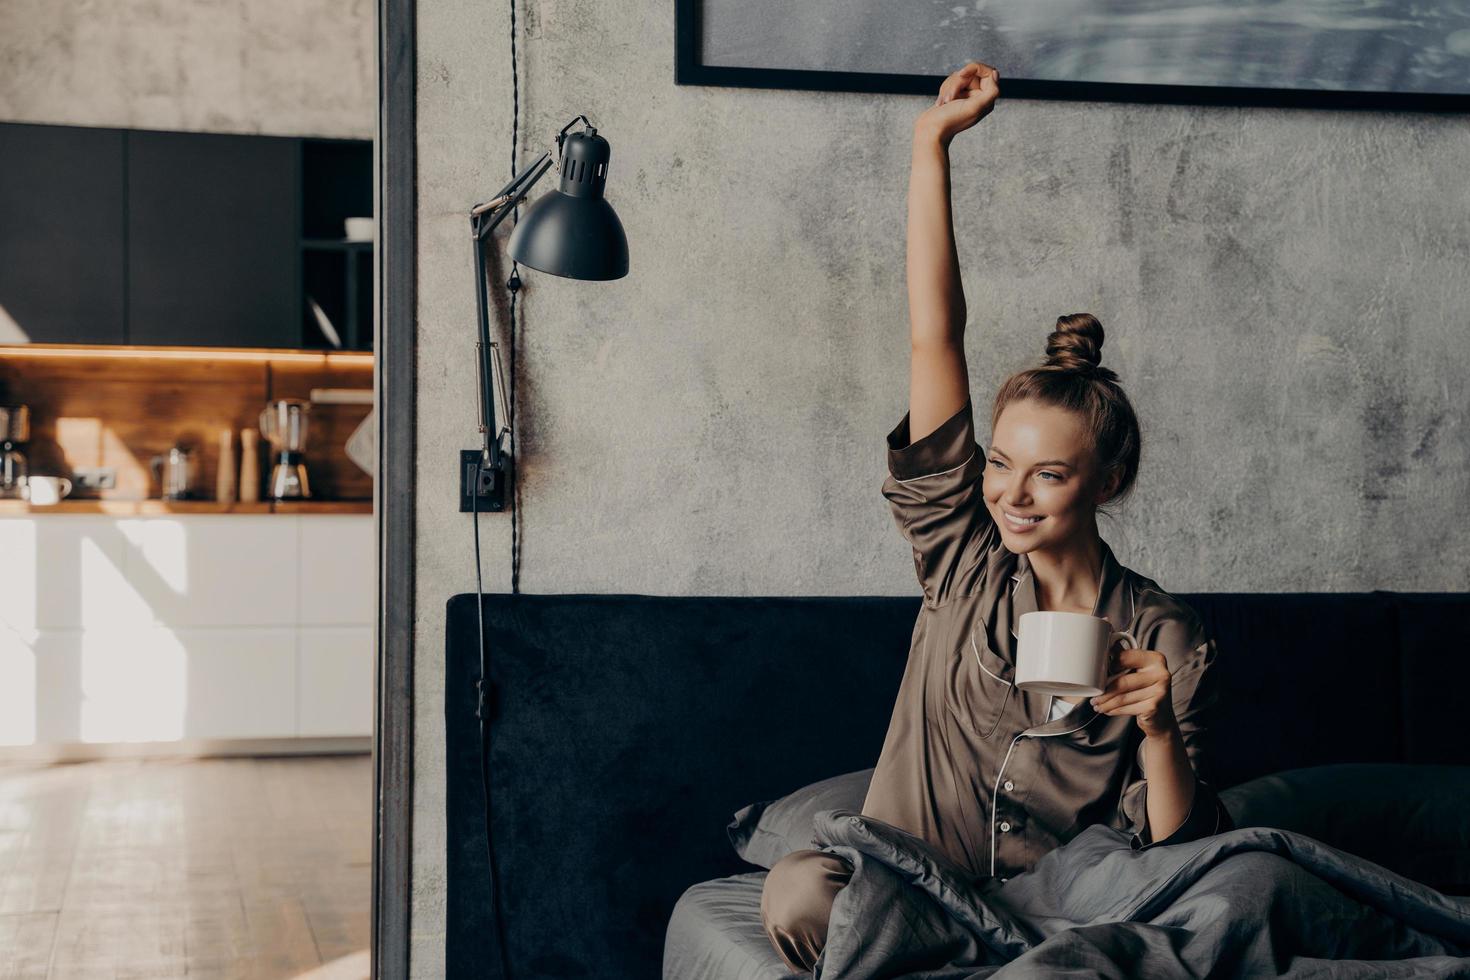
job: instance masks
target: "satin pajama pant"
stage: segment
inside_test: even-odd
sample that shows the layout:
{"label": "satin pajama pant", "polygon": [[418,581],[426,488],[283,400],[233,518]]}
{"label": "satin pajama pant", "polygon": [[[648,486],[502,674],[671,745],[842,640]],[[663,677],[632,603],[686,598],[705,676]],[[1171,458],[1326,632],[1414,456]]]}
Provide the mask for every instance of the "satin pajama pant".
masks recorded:
{"label": "satin pajama pant", "polygon": [[765,880],[761,900],[762,924],[777,953],[791,970],[802,973],[811,973],[825,945],[832,907],[837,893],[851,879],[852,869],[846,860],[835,854],[809,849],[795,851],[785,856],[770,869]]}

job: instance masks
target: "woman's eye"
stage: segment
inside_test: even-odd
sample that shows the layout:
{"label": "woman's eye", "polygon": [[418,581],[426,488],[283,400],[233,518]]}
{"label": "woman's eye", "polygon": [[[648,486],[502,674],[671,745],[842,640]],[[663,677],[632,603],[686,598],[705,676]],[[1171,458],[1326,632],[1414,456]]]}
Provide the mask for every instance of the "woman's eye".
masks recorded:
{"label": "woman's eye", "polygon": [[[1043,471],[1038,475],[1043,476],[1051,477],[1053,481],[1058,481],[1062,479],[1062,476],[1052,471]],[[1005,469],[1005,464],[994,458],[987,460],[991,466],[997,469]]]}

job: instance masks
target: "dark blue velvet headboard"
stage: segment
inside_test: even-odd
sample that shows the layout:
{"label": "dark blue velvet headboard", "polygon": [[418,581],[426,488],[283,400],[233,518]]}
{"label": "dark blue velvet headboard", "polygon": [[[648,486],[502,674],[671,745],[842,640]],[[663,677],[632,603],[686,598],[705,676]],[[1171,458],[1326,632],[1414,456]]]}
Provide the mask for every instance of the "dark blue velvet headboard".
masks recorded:
{"label": "dark blue velvet headboard", "polygon": [[[474,710],[479,663],[474,595],[455,595],[448,604],[445,701],[448,854],[446,960],[450,977],[498,977],[502,944],[513,977],[658,977],[665,928],[675,901],[694,882],[750,870],[732,851],[723,831],[733,811],[750,802],[776,797],[817,779],[873,766],[883,740],[919,606],[918,597],[679,597],[494,594],[483,598],[490,678],[489,795],[498,899],[492,889],[485,843],[480,734]],[[1281,769],[1336,762],[1396,761],[1470,764],[1470,748],[1436,694],[1470,682],[1470,596],[1383,594],[1182,595],[1201,614],[1220,648],[1221,695],[1213,749],[1220,788]]]}

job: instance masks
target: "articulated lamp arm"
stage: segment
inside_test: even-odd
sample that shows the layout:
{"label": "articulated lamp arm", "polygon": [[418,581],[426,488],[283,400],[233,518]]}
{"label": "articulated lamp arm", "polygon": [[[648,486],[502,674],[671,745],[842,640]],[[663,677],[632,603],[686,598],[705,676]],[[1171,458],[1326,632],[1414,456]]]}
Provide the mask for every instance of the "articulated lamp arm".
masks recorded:
{"label": "articulated lamp arm", "polygon": [[[479,394],[478,424],[484,440],[484,456],[486,468],[494,470],[498,478],[502,468],[500,441],[501,427],[497,426],[491,363],[492,344],[489,329],[489,302],[484,253],[485,244],[494,230],[526,196],[551,165],[550,152],[546,151],[524,169],[491,200],[477,205],[470,212],[475,263],[478,330],[476,349],[476,363]],[[503,419],[503,424],[508,427],[510,419]]]}

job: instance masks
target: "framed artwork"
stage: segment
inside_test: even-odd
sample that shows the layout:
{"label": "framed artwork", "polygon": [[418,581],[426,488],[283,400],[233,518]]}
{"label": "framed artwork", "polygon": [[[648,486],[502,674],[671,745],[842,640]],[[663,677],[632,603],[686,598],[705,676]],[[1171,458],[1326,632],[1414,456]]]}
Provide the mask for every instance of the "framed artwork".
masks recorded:
{"label": "framed artwork", "polygon": [[1003,97],[1236,105],[1263,105],[1463,112],[1470,109],[1470,2],[1463,0],[1053,0],[676,0],[676,84],[920,94],[934,94],[943,78],[972,59],[995,65],[1001,73]]}

